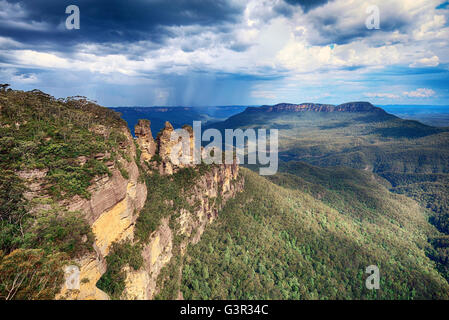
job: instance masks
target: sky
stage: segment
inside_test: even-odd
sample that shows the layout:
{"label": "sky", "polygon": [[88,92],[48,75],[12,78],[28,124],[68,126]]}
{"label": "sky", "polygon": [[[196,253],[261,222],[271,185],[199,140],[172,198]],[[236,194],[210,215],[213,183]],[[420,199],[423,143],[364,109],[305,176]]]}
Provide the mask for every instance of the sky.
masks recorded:
{"label": "sky", "polygon": [[[312,102],[337,104],[352,101],[369,101],[375,104],[398,104],[449,105],[449,2],[440,0],[204,0],[68,0],[0,0],[0,83],[9,83],[14,89],[27,90],[38,89],[58,97],[83,95],[105,106],[137,106],[168,105],[172,106],[247,105]],[[80,29],[66,29],[66,8],[74,4],[80,9]],[[367,28],[367,21],[372,24],[377,9],[379,28]]]}

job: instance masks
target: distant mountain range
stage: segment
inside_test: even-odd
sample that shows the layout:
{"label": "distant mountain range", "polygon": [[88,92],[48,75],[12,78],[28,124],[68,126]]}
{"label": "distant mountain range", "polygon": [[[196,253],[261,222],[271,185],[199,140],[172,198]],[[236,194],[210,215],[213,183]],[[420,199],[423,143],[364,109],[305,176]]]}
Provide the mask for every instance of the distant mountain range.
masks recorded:
{"label": "distant mountain range", "polygon": [[283,103],[277,104],[273,106],[249,107],[246,110],[246,112],[302,112],[306,111],[323,112],[378,112],[385,113],[385,111],[380,108],[374,106],[368,102],[351,102],[338,105],[325,104],[309,103],[293,104]]}
{"label": "distant mountain range", "polygon": [[152,119],[152,126],[153,134],[156,134],[163,126],[166,118],[170,118],[175,127],[181,126],[186,122],[190,122],[194,120],[199,120],[209,124],[215,122],[223,121],[230,117],[248,110],[248,112],[303,111],[331,112],[340,111],[357,112],[373,110],[377,110],[381,113],[385,111],[403,119],[415,120],[431,126],[442,127],[449,127],[449,106],[421,105],[379,105],[375,106],[368,102],[351,102],[338,105],[313,103],[302,103],[298,104],[286,103],[282,103],[272,106],[265,105],[261,106],[243,106],[239,105],[231,106],[212,106],[196,107],[174,106],[164,106],[144,107],[140,106],[112,107],[111,109],[121,113],[124,119],[127,121],[132,132],[137,120],[141,118],[145,118]]}

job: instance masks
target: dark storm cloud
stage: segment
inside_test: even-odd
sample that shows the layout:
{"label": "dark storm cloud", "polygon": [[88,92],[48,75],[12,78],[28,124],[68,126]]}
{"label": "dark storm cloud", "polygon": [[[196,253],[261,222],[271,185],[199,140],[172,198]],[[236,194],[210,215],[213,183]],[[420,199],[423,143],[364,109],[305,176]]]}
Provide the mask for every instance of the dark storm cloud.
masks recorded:
{"label": "dark storm cloud", "polygon": [[329,2],[331,0],[286,0],[284,1],[292,5],[297,5],[301,6],[304,12],[307,12],[312,9],[323,5]]}
{"label": "dark storm cloud", "polygon": [[273,7],[273,12],[286,17],[291,18],[295,11],[301,8],[304,13],[308,13],[310,10],[326,4],[333,0],[283,0],[285,1],[276,3]]}
{"label": "dark storm cloud", "polygon": [[[279,5],[274,8],[276,12],[287,17],[291,17],[296,7],[301,7],[306,14],[305,17],[315,32],[312,32],[313,36],[307,39],[313,45],[346,44],[356,40],[372,36],[376,32],[384,32],[388,33],[398,31],[405,34],[412,23],[408,14],[402,12],[392,11],[390,6],[386,8],[380,7],[381,15],[381,31],[375,31],[367,29],[365,25],[365,20],[368,15],[364,9],[354,13],[360,17],[348,17],[337,7],[326,8],[323,10],[311,10],[322,7],[327,4],[333,2],[333,0],[284,0],[285,5]],[[352,24],[344,20],[349,19],[354,19]]]}
{"label": "dark storm cloud", "polygon": [[[158,44],[163,44],[165,39],[173,35],[167,27],[195,25],[213,27],[219,27],[227,23],[235,22],[240,16],[242,9],[223,0],[137,0],[133,1],[113,0],[35,0],[29,1],[7,0],[7,5],[16,5],[11,9],[18,15],[0,19],[0,36],[8,37],[25,44],[44,46],[49,45],[65,46],[80,43],[94,43],[105,44],[118,42],[123,43],[129,43],[148,40]],[[68,16],[65,12],[66,7],[72,4],[78,5],[81,13],[81,30],[67,30],[63,27]],[[43,25],[46,28],[36,28],[24,27],[24,24]],[[4,9],[0,8],[0,13],[6,9],[6,5]]]}
{"label": "dark storm cloud", "polygon": [[347,44],[359,39],[367,38],[376,34],[377,33],[385,33],[385,34],[397,31],[401,33],[407,33],[413,23],[408,15],[405,14],[382,11],[383,15],[380,21],[380,30],[371,30],[366,27],[365,20],[368,16],[364,10],[359,11],[360,19],[354,19],[352,23],[347,23],[344,16],[340,15],[339,12],[328,11],[320,12],[320,14],[310,14],[308,18],[313,28],[319,36],[312,39],[308,39],[313,45],[342,44]]}

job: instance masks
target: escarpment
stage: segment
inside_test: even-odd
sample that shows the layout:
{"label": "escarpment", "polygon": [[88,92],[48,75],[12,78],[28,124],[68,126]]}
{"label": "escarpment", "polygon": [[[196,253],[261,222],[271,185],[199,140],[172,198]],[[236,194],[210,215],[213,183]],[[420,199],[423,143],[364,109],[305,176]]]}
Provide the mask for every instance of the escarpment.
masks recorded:
{"label": "escarpment", "polygon": [[[149,210],[143,209],[142,216],[146,215],[153,216],[160,214],[157,228],[148,233],[147,239],[141,241],[143,262],[142,266],[137,270],[126,266],[122,269],[126,275],[124,283],[126,287],[120,295],[121,299],[151,299],[165,291],[170,291],[168,298],[182,298],[179,287],[183,264],[182,260],[188,245],[197,243],[208,224],[212,223],[227,200],[243,189],[244,180],[239,177],[239,169],[236,163],[229,165],[213,165],[209,166],[188,164],[174,164],[169,156],[174,144],[170,137],[173,127],[167,122],[164,129],[160,132],[156,140],[157,150],[152,160],[146,161],[142,156],[141,161],[148,175],[147,182],[151,191],[151,184],[162,180],[177,184],[177,192],[170,195],[170,185],[167,189],[167,194],[160,197],[153,197],[150,190],[147,201],[154,203],[159,201],[167,211],[163,214]],[[190,151],[188,156],[193,157],[193,131],[190,127],[184,126],[189,134],[189,145]],[[136,129],[137,144],[141,139]],[[163,187],[159,187],[156,191],[164,193]],[[135,128],[141,128],[142,121]],[[180,157],[187,156],[180,153]]]}
{"label": "escarpment", "polygon": [[[182,260],[188,245],[197,243],[207,226],[212,223],[227,200],[243,189],[244,180],[239,177],[239,169],[236,163],[229,165],[201,165],[174,163],[170,156],[174,146],[180,141],[171,140],[171,135],[174,129],[168,121],[154,141],[151,134],[150,121],[141,119],[135,127],[135,141],[127,131],[126,140],[123,145],[119,164],[109,163],[112,174],[96,177],[89,189],[91,196],[89,200],[76,197],[62,203],[70,210],[79,210],[84,213],[95,236],[94,251],[76,261],[80,267],[80,290],[70,290],[63,288],[57,298],[82,299],[153,299],[168,287],[173,287],[173,283],[167,284],[167,281],[174,281],[174,288],[180,284],[183,264]],[[143,262],[137,266],[127,263],[120,265],[118,269],[108,262],[110,257],[121,254],[110,248],[123,246],[125,242],[135,250]],[[189,155],[183,155],[181,150],[177,153],[179,157],[193,157],[193,131],[189,126],[184,126],[189,134]],[[109,279],[119,279],[124,289],[118,292],[112,286]],[[183,298],[178,288],[177,292],[171,293],[171,298]]]}
{"label": "escarpment", "polygon": [[[135,161],[136,153],[136,147],[133,142],[133,138],[127,130],[123,129],[123,133],[126,138],[117,150],[121,155],[117,161],[108,163],[111,174],[96,177],[89,188],[91,195],[90,199],[83,199],[78,196],[62,202],[70,211],[78,210],[82,212],[91,226],[95,239],[93,252],[76,261],[80,267],[80,290],[69,290],[64,286],[58,298],[85,299],[109,299],[108,295],[96,287],[97,282],[107,269],[105,258],[109,252],[112,243],[126,239],[133,239],[135,221],[146,200],[147,190]],[[106,155],[97,155],[98,158]]]}
{"label": "escarpment", "polygon": [[[183,265],[182,261],[188,245],[197,243],[205,230],[217,217],[220,210],[229,198],[234,197],[236,193],[242,191],[244,182],[238,175],[238,165],[233,165],[222,165],[212,167],[197,177],[183,189],[181,195],[185,201],[180,205],[173,204],[173,199],[167,198],[170,214],[162,217],[158,228],[149,235],[149,240],[145,242],[142,253],[144,260],[143,267],[139,271],[128,270],[125,285],[125,289],[121,297],[128,299],[151,299],[165,290],[164,286],[179,288]],[[173,299],[182,297],[178,288],[176,292],[169,292],[160,297]],[[149,274],[147,279],[143,274]],[[141,276],[134,276],[137,272]]]}
{"label": "escarpment", "polygon": [[[147,187],[136,162],[137,152],[136,146],[124,120],[114,111],[100,106],[84,97],[57,99],[38,90],[27,91],[9,90],[0,92],[0,190],[0,225],[1,232],[0,241],[0,296],[10,299],[105,299],[109,296],[97,288],[96,284],[107,268],[105,258],[109,255],[112,244],[123,239],[133,240],[135,222],[147,196]],[[71,270],[78,279],[64,283],[64,268]],[[17,287],[17,280],[20,275],[21,281]]]}
{"label": "escarpment", "polygon": [[248,107],[245,112],[249,113],[260,112],[324,112],[328,113],[337,112],[380,112],[385,113],[382,109],[374,106],[368,102],[350,102],[345,104],[335,105],[328,104],[306,103],[296,104],[282,103],[272,106]]}

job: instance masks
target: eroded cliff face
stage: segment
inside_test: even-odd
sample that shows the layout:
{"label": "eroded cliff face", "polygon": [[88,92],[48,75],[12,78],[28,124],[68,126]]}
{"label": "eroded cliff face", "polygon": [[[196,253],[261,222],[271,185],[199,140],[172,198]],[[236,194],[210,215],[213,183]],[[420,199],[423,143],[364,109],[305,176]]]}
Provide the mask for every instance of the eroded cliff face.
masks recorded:
{"label": "eroded cliff face", "polygon": [[[206,227],[216,219],[219,211],[229,198],[234,197],[236,193],[242,191],[244,183],[243,179],[238,179],[238,165],[223,165],[215,166],[201,176],[190,189],[185,191],[185,195],[189,204],[188,208],[182,208],[175,214],[176,218],[174,223],[170,226],[168,218],[164,219],[158,229],[151,235],[150,239],[143,249],[144,265],[140,270],[134,271],[127,269],[126,287],[122,298],[129,299],[140,299],[145,300],[154,298],[162,288],[164,280],[174,274],[161,275],[161,271],[176,257],[181,262],[189,244],[196,244],[200,239]],[[182,262],[173,267],[176,273],[180,275],[183,267]],[[182,298],[182,294],[178,291],[177,298]],[[176,235],[180,240],[175,240]],[[148,273],[148,277],[143,275]]]}
{"label": "eroded cliff face", "polygon": [[[145,300],[154,298],[162,289],[165,278],[172,277],[174,273],[180,276],[182,272],[182,259],[188,245],[197,243],[201,237],[208,224],[212,223],[217,216],[219,211],[228,199],[232,197],[243,188],[244,179],[238,179],[239,168],[237,164],[230,165],[212,165],[196,179],[194,183],[185,190],[178,196],[185,197],[188,205],[173,212],[172,217],[163,218],[157,229],[151,235],[147,243],[145,243],[142,252],[144,263],[142,268],[136,271],[125,267],[126,277],[126,287],[122,295],[122,299],[138,299]],[[155,171],[162,175],[170,175],[185,167],[196,167],[192,164],[173,164],[170,158],[170,154],[174,145],[180,141],[171,141],[171,134],[174,130],[168,121],[165,126],[158,135],[155,144],[157,145],[156,158],[149,161],[142,160],[142,165],[146,167],[150,174]],[[193,131],[190,126],[183,127],[189,134],[189,142],[190,152],[188,156],[193,157]],[[174,264],[171,273],[162,273],[163,269],[168,267],[174,258],[180,263]],[[139,145],[139,134],[136,130],[137,141]],[[177,298],[182,298],[182,294],[178,291]],[[186,156],[179,152],[178,157]],[[140,128],[142,123],[135,127]]]}
{"label": "eroded cliff face", "polygon": [[[57,298],[62,299],[110,299],[106,293],[97,288],[96,284],[107,269],[106,258],[113,243],[128,239],[134,242],[134,230],[136,220],[147,199],[147,189],[142,176],[156,173],[168,176],[187,166],[172,163],[169,155],[175,143],[169,139],[174,129],[168,122],[155,141],[151,135],[150,122],[142,119],[135,127],[136,145],[128,131],[124,129],[126,140],[120,147],[119,163],[107,163],[112,175],[95,178],[90,188],[91,198],[88,200],[76,197],[60,203],[67,208],[83,212],[90,225],[95,236],[94,251],[76,261],[80,268],[80,290],[69,290],[64,286]],[[137,271],[127,265],[122,269],[126,276],[124,291],[120,299],[137,299],[141,300],[152,299],[162,289],[165,278],[170,275],[162,272],[174,259],[181,261],[188,245],[197,243],[208,224],[212,223],[227,200],[242,190],[244,181],[238,178],[238,165],[212,165],[196,179],[197,180],[179,195],[187,200],[188,205],[174,212],[172,216],[161,219],[159,226],[142,245],[143,266]],[[182,263],[175,264],[176,273],[180,276],[182,272]],[[193,133],[190,129],[190,145],[193,150]],[[38,176],[46,173],[38,172],[31,175]],[[100,154],[95,157],[108,157],[109,155]],[[182,294],[178,291],[177,298],[182,298]],[[128,173],[124,178],[123,171]],[[139,152],[141,157],[135,157]]]}
{"label": "eroded cliff face", "polygon": [[[126,239],[133,239],[135,221],[146,200],[147,192],[146,185],[140,177],[139,169],[135,162],[136,150],[133,139],[128,130],[122,129],[127,139],[120,146],[119,153],[127,156],[119,156],[117,163],[112,162],[108,164],[112,176],[104,175],[95,179],[89,189],[91,196],[89,200],[76,197],[60,203],[71,211],[79,210],[84,214],[91,227],[95,237],[94,252],[77,260],[80,270],[80,290],[69,290],[64,286],[57,298],[80,299],[109,299],[108,295],[96,287],[97,282],[107,269],[105,258],[108,254],[112,243]],[[127,172],[127,177],[123,177],[123,172]],[[96,155],[101,158],[106,155]]]}
{"label": "eroded cliff face", "polygon": [[178,139],[172,139],[172,135],[175,130],[171,124],[167,121],[165,122],[165,126],[158,134],[155,141],[151,136],[150,121],[146,120],[139,120],[135,128],[136,141],[142,153],[140,158],[141,164],[144,168],[151,170],[157,170],[162,175],[170,175],[176,172],[180,169],[188,167],[193,167],[194,140],[192,127],[187,125],[182,128],[189,134],[189,139],[188,144],[189,150],[189,154],[183,154],[183,149],[180,147],[173,163],[171,156],[174,147],[182,141],[182,137],[178,136]]}

